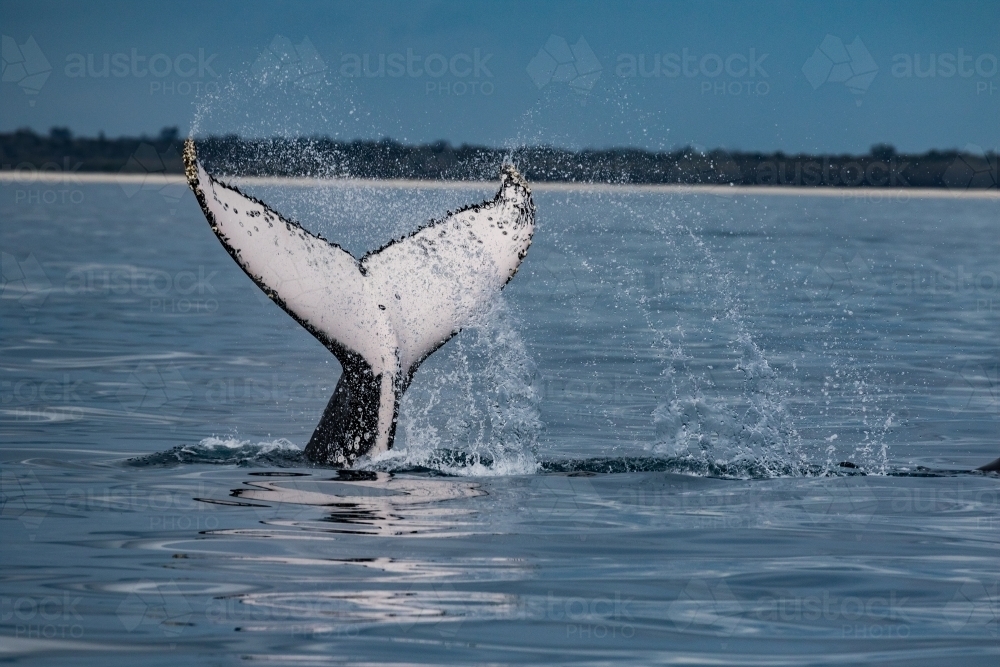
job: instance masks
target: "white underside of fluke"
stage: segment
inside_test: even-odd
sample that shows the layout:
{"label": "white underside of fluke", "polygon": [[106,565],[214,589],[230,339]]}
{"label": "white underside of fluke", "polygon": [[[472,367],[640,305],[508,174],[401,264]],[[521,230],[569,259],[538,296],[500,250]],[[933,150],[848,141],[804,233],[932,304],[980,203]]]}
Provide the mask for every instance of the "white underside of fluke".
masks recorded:
{"label": "white underside of fluke", "polygon": [[360,356],[382,380],[376,439],[370,453],[379,453],[391,447],[395,402],[399,391],[422,360],[470,322],[514,275],[530,244],[534,228],[534,210],[528,186],[512,167],[503,168],[500,193],[492,200],[455,213],[358,260],[343,249],[285,219],[264,204],[212,177],[194,157],[194,146],[190,139],[186,149],[188,179],[217,236],[246,273],[272,298],[335,353],[344,351]]}

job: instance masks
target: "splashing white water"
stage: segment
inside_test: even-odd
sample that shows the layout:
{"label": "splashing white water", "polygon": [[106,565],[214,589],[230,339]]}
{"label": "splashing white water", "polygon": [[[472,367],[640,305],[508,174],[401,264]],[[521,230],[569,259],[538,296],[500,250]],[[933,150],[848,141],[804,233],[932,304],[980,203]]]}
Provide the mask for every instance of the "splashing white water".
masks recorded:
{"label": "splashing white water", "polygon": [[[698,256],[712,287],[698,292],[704,304],[701,317],[710,317],[709,335],[729,335],[733,359],[731,369],[739,372],[742,380],[738,396],[718,394],[710,365],[699,371],[681,344],[685,334],[683,318],[671,326],[654,318],[649,298],[640,298],[647,324],[654,335],[663,360],[668,396],[652,413],[657,439],[649,448],[656,454],[702,461],[707,464],[750,464],[776,474],[785,474],[800,467],[805,462],[799,435],[784,405],[784,396],[777,374],[755,341],[729,271],[720,265],[705,242],[687,223],[680,221],[674,230],[681,233],[673,238],[661,224],[657,226],[666,239],[665,247],[679,257]],[[674,261],[673,266],[682,266],[682,261]],[[676,219],[677,211],[670,213]]]}
{"label": "splashing white water", "polygon": [[538,436],[542,428],[538,407],[538,397],[532,383],[536,370],[504,300],[499,298],[473,324],[424,362],[402,400],[396,440],[393,450],[374,457],[367,465],[381,469],[424,467],[448,474],[469,475],[505,475],[534,473],[538,467],[536,456]]}

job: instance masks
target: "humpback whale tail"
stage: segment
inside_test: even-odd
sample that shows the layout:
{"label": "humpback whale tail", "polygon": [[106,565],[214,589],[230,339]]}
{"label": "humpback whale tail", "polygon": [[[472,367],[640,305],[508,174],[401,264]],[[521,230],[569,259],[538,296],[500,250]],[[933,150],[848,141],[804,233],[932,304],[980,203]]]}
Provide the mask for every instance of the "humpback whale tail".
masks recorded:
{"label": "humpback whale tail", "polygon": [[188,138],[184,148],[185,172],[189,183],[213,231],[233,259],[266,294],[335,355],[344,371],[305,452],[312,461],[350,467],[359,456],[387,451],[393,445],[400,399],[421,362],[458,332],[513,278],[532,241],[535,208],[528,185],[512,165],[501,168],[501,187],[493,199],[458,210],[357,260],[343,249],[278,214],[262,202],[211,176],[198,159],[194,142]]}

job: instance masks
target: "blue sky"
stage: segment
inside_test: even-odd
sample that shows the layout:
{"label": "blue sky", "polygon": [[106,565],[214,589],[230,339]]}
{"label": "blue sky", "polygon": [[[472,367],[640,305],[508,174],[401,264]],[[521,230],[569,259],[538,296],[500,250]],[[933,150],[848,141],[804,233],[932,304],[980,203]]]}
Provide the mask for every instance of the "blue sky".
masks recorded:
{"label": "blue sky", "polygon": [[540,2],[274,3],[266,2],[80,3],[0,1],[0,31],[4,36],[4,78],[0,100],[0,130],[67,126],[77,134],[137,135],[175,124],[183,131],[253,134],[325,134],[343,139],[388,137],[413,142],[440,140],[502,146],[545,143],[573,148],[627,146],[661,149],[685,145],[764,151],[856,152],[882,141],[910,151],[978,145],[988,149],[1000,145],[1000,2],[607,2]]}

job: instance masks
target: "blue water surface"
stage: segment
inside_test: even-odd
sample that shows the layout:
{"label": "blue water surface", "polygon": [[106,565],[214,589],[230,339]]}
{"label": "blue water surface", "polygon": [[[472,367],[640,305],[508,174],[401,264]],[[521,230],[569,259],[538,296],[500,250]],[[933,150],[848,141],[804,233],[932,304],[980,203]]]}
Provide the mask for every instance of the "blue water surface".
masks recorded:
{"label": "blue water surface", "polygon": [[[404,401],[395,450],[347,472],[311,466],[301,452],[338,380],[339,364],[321,345],[262,295],[224,252],[184,187],[150,183],[143,190],[109,184],[8,183],[0,190],[2,290],[0,659],[17,664],[343,664],[996,664],[1000,650],[1000,477],[971,470],[1000,456],[1000,199],[917,194],[783,194],[773,191],[538,188],[536,241],[501,301],[424,363]],[[444,211],[491,195],[491,188],[307,187],[252,182],[246,188],[359,256]],[[68,187],[72,197],[44,196]]]}

